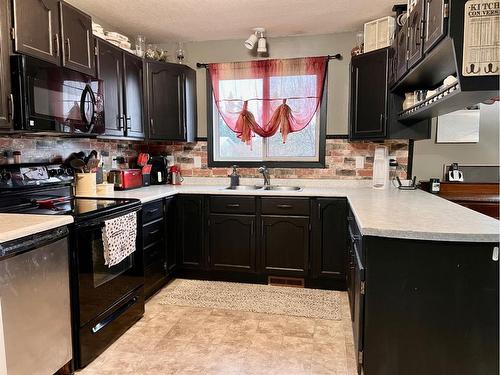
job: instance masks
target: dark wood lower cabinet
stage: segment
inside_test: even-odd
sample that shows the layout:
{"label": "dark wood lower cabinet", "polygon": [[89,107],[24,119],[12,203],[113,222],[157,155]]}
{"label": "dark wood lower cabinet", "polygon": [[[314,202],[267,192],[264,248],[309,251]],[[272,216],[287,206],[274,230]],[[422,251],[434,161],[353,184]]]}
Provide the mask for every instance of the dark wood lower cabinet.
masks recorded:
{"label": "dark wood lower cabinet", "polygon": [[215,214],[211,214],[209,218],[208,237],[209,264],[210,269],[241,272],[254,272],[256,268],[255,223],[256,225],[256,215]]}
{"label": "dark wood lower cabinet", "polygon": [[308,267],[309,243],[309,217],[303,217],[283,216],[271,215],[264,215],[260,217],[262,221],[261,236],[261,261],[264,273],[279,275],[288,275],[292,276],[303,277],[307,275]]}
{"label": "dark wood lower cabinet", "polygon": [[204,253],[204,233],[206,225],[204,211],[204,196],[195,195],[178,196],[177,223],[178,221],[178,234],[176,246],[178,251],[177,256],[177,260],[179,267],[186,269],[201,269],[205,267],[206,263]]}
{"label": "dark wood lower cabinet", "polygon": [[171,276],[176,271],[177,265],[177,257],[176,246],[177,240],[176,231],[176,216],[175,197],[170,197],[166,198],[164,203],[165,211],[166,230],[165,234],[166,238],[166,267],[167,275]]}
{"label": "dark wood lower cabinet", "polygon": [[145,297],[148,298],[151,296],[165,284],[167,275],[166,268],[166,249],[167,239],[165,231],[165,221],[163,203],[161,199],[143,205],[141,219],[142,217],[142,233],[144,280]]}
{"label": "dark wood lower cabinet", "polygon": [[311,253],[312,261],[312,276],[316,278],[329,278],[345,280],[346,267],[345,266],[347,254],[346,250],[347,240],[347,200],[344,198],[318,198],[313,201],[312,230],[312,249]]}
{"label": "dark wood lower cabinet", "polygon": [[362,237],[362,246],[356,249],[356,261],[353,328],[359,363],[359,373],[369,375],[419,375],[423,374],[444,375],[450,374],[459,375],[482,374],[494,375],[499,373],[499,264],[494,255],[498,243],[471,243],[422,241],[373,237]]}

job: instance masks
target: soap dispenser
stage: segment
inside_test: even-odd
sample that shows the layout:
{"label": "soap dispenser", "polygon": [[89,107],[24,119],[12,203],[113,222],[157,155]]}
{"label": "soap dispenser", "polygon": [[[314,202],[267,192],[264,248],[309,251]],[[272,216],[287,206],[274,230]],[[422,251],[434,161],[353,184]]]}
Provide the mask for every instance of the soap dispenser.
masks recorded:
{"label": "soap dispenser", "polygon": [[232,167],[233,169],[232,173],[229,175],[227,176],[230,177],[230,187],[232,187],[239,186],[240,182],[240,175],[239,175],[237,170],[238,166],[237,165],[233,165]]}

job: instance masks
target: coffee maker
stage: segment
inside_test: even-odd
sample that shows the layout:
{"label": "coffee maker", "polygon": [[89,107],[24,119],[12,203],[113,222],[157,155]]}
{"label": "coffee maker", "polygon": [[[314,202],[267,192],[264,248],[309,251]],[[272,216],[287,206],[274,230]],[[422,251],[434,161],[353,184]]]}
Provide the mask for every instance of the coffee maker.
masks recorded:
{"label": "coffee maker", "polygon": [[167,179],[168,171],[167,172],[168,165],[167,156],[155,156],[150,159],[151,169],[150,179],[151,181],[151,185],[158,185],[167,183]]}

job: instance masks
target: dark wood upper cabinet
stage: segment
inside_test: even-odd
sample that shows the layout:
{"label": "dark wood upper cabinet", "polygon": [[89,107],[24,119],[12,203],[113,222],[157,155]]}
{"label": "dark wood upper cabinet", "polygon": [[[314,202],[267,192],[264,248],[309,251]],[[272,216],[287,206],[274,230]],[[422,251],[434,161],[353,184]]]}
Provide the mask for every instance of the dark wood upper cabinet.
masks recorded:
{"label": "dark wood upper cabinet", "polygon": [[404,97],[389,92],[388,73],[394,60],[389,58],[396,53],[389,47],[353,57],[351,61],[351,81],[349,129],[349,136],[351,140],[412,139],[430,139],[430,133],[431,119],[426,119],[410,125],[402,123],[398,118]]}
{"label": "dark wood upper cabinet", "polygon": [[148,62],[148,98],[149,120],[149,138],[163,140],[182,140],[184,132],[184,116],[183,112],[184,104],[184,89],[182,69],[174,64]]}
{"label": "dark wood upper cabinet", "polygon": [[307,275],[308,269],[309,241],[309,217],[289,216],[262,215],[262,219],[261,262],[264,272],[275,275],[285,275],[303,277]]}
{"label": "dark wood upper cabinet", "polygon": [[410,13],[407,21],[408,25],[408,69],[410,69],[418,63],[422,59],[423,55],[423,45],[424,19],[424,11],[425,1],[419,0],[414,7]]}
{"label": "dark wood upper cabinet", "polygon": [[190,196],[182,196],[178,197],[177,223],[178,227],[178,235],[176,246],[178,251],[177,258],[177,265],[185,269],[201,269],[205,267],[204,244],[205,219],[204,210],[204,196],[188,195]]}
{"label": "dark wood upper cabinet", "polygon": [[408,51],[407,47],[408,39],[408,22],[406,22],[401,28],[399,32],[396,37],[397,45],[397,79],[399,80],[402,76],[406,74],[407,70],[407,63]]}
{"label": "dark wood upper cabinet", "polygon": [[195,115],[196,105],[196,96],[194,72],[189,68],[179,64],[155,62],[148,62],[147,67],[147,85],[148,107],[149,138],[155,140],[194,141],[195,135],[196,119]]}
{"label": "dark wood upper cabinet", "polygon": [[0,129],[11,129],[12,110],[11,107],[13,103],[11,94],[10,77],[9,50],[9,35],[8,31],[9,25],[8,14],[8,0],[0,0]]}
{"label": "dark wood upper cabinet", "polygon": [[57,64],[60,64],[61,56],[59,10],[59,1],[55,0],[12,0],[13,9],[14,31],[14,47],[15,51]]}
{"label": "dark wood upper cabinet", "polygon": [[446,23],[447,17],[445,13],[445,7],[444,0],[425,0],[425,22],[424,45],[424,53],[426,53],[439,41],[445,36],[447,29],[447,25]]}
{"label": "dark wood upper cabinet", "polygon": [[94,40],[92,32],[92,20],[90,16],[64,2],[60,2],[61,34],[61,39],[63,47],[62,65],[71,69],[79,71],[93,76],[95,72],[94,57],[95,53],[94,46]]}
{"label": "dark wood upper cabinet", "polygon": [[388,47],[353,57],[351,61],[351,84],[350,119],[350,139],[358,139],[383,138],[386,136],[387,110],[388,80]]}
{"label": "dark wood upper cabinet", "polygon": [[209,263],[211,269],[241,272],[255,272],[256,258],[255,233],[256,219],[255,215],[217,214],[211,214],[209,220],[208,239]]}
{"label": "dark wood upper cabinet", "polygon": [[127,53],[123,53],[124,75],[123,73],[124,83],[124,96],[125,100],[124,105],[125,127],[127,137],[144,138],[145,134],[144,130],[143,103],[143,60]]}
{"label": "dark wood upper cabinet", "polygon": [[144,138],[143,109],[143,63],[142,59],[132,55],[109,43],[96,37],[97,53],[97,70],[98,78],[104,81],[105,131],[104,136],[124,138],[122,137]]}
{"label": "dark wood upper cabinet", "polygon": [[123,112],[123,52],[118,48],[98,39],[97,40],[98,53],[97,58],[97,68],[98,78],[104,81],[104,95],[105,99],[104,103],[105,135],[110,136],[115,136],[119,137],[124,135],[125,120]]}
{"label": "dark wood upper cabinet", "polygon": [[14,51],[25,54],[45,61],[54,63],[90,75],[95,76],[94,57],[94,42],[92,34],[92,24],[91,17],[70,5],[64,2],[55,0],[12,0],[14,26]]}
{"label": "dark wood upper cabinet", "polygon": [[313,207],[312,226],[312,266],[313,276],[319,278],[325,278],[344,279],[346,270],[347,244],[347,201],[342,198],[319,198],[314,201]]}

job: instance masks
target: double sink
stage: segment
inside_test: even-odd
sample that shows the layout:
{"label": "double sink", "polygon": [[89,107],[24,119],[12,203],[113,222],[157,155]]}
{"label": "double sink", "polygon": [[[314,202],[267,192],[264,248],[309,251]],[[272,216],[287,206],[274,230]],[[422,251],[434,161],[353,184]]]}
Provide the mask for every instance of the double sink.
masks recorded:
{"label": "double sink", "polygon": [[257,185],[240,185],[236,186],[231,186],[224,189],[229,190],[241,190],[250,191],[254,190],[273,191],[298,191],[302,190],[302,188],[297,186],[291,186],[269,185],[261,186]]}

